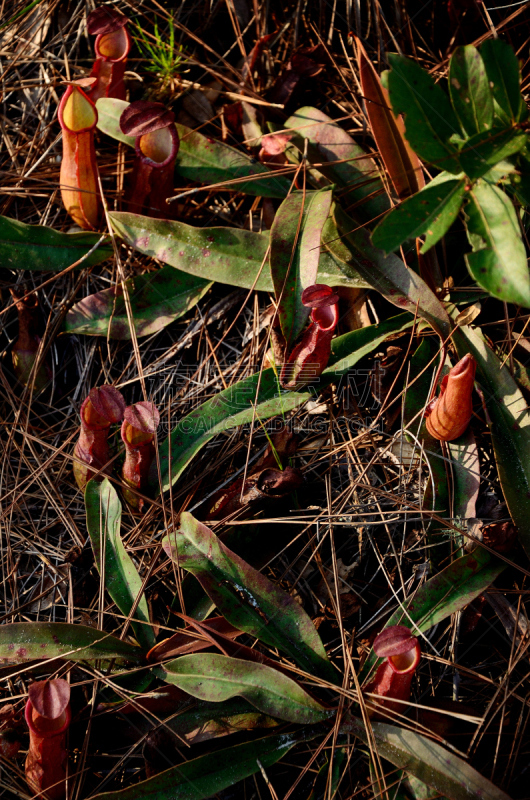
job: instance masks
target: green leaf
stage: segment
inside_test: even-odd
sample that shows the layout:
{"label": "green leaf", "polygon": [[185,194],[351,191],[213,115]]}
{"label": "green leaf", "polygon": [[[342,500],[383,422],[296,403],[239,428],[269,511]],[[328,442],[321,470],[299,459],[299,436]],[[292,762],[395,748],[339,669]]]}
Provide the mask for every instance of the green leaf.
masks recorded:
{"label": "green leaf", "polygon": [[490,129],[493,123],[493,98],[485,68],[481,55],[473,45],[457,47],[451,57],[449,64],[449,91],[452,104],[464,132],[468,136]]}
{"label": "green leaf", "polygon": [[[138,251],[158,259],[181,271],[207,281],[214,281],[244,288],[273,292],[273,287],[267,253],[270,235],[226,227],[199,228],[180,222],[160,220],[126,212],[110,212],[109,216],[117,235]],[[348,278],[328,253],[321,253],[317,280],[332,286],[346,285],[366,286],[355,272]]]}
{"label": "green leaf", "polygon": [[288,347],[296,340],[306,325],[310,309],[302,304],[301,296],[304,289],[316,283],[317,277],[322,229],[328,217],[332,198],[332,191],[294,192],[285,199],[277,210],[270,234],[270,269],[276,297],[281,328]]}
{"label": "green leaf", "polygon": [[0,625],[0,658],[17,661],[38,659],[65,658],[71,661],[78,661],[102,659],[123,659],[136,663],[142,663],[144,654],[141,649],[95,628],[77,624],[40,622],[20,622]]}
{"label": "green leaf", "polygon": [[268,715],[299,724],[315,723],[326,719],[330,714],[297,683],[292,679],[269,666],[213,653],[205,653],[180,657],[155,669],[157,676],[168,683],[174,684],[194,697],[211,702],[222,702],[237,696],[243,697],[259,710]]}
{"label": "green leaf", "polygon": [[332,253],[335,243],[340,242],[342,252],[345,247],[349,252],[349,262],[360,275],[389,301],[401,309],[416,313],[428,321],[440,334],[445,339],[450,333],[451,328],[447,314],[443,305],[419,276],[405,265],[402,260],[392,254],[385,256],[383,251],[373,246],[368,233],[351,219],[337,204],[334,208],[323,233],[323,239]]}
{"label": "green leaf", "polygon": [[[495,580],[505,567],[505,563],[490,555],[488,551],[477,547],[475,551],[457,559],[426,582],[392,614],[384,627],[401,624],[415,631],[424,633],[438,623],[462,609],[483,592]],[[367,678],[379,661],[372,650],[362,669],[360,680]]]}
{"label": "green leaf", "polygon": [[394,251],[406,240],[413,239],[426,233],[426,239],[421,249],[422,253],[426,252],[444,236],[456,218],[463,202],[466,189],[466,179],[455,177],[447,173],[442,173],[419,192],[399,204],[377,225],[372,235],[372,243],[387,253]]}
{"label": "green leaf", "polygon": [[[400,768],[405,770],[426,784],[433,787],[442,795],[453,800],[510,800],[509,796],[494,785],[463,760],[433,741],[412,731],[381,722],[371,722],[372,732],[379,755]],[[352,717],[340,726],[340,732],[353,734],[367,744],[372,743],[361,720]]]}
{"label": "green leaf", "polygon": [[463,170],[471,180],[475,180],[490,173],[492,167],[518,152],[526,145],[527,139],[526,134],[513,128],[493,128],[489,131],[474,135],[465,142],[460,151],[460,160]]}
{"label": "green leaf", "polygon": [[368,157],[363,149],[355,143],[352,137],[328,116],[318,109],[307,106],[296,111],[285,123],[284,129],[289,133],[294,132],[293,141],[303,153],[306,140],[308,144],[308,162],[318,164],[318,171],[327,177],[331,182],[347,189],[348,203],[363,201],[359,207],[359,213],[370,219],[377,217],[386,211],[389,207],[388,197],[380,178],[377,166],[373,159]]}
{"label": "green leaf", "polygon": [[414,151],[424,160],[452,173],[459,173],[461,170],[455,146],[449,142],[450,136],[459,132],[460,127],[447,96],[440,86],[435,83],[432,77],[413,60],[394,54],[389,54],[388,59],[392,68],[388,76],[388,88],[394,114],[405,113],[405,135]]}
{"label": "green leaf", "polygon": [[212,531],[187,512],[182,512],[179,531],[165,537],[162,544],[167,554],[182,568],[193,574],[222,614],[232,625],[291,656],[299,666],[311,673],[316,673],[335,683],[336,674],[331,666],[319,636],[311,620],[297,601],[252,567],[224,545]]}
{"label": "green leaf", "polygon": [[[160,491],[166,491],[176,481],[196,454],[218,433],[251,422],[254,418],[264,421],[278,415],[285,415],[315,395],[311,388],[296,392],[282,390],[273,369],[267,369],[234,384],[216,395],[179,421],[170,436],[159,447],[160,473]],[[329,365],[318,380],[317,390],[327,385],[356,364],[358,360],[381,344],[389,334],[411,327],[412,321],[408,313],[390,319],[382,323],[345,334],[332,340],[332,355]],[[159,479],[156,464],[152,465],[150,477],[151,488],[159,488]]]}
{"label": "green leaf", "polygon": [[269,292],[273,289],[268,266],[267,252],[270,236],[240,229],[225,227],[198,228],[182,222],[161,220],[127,212],[111,212],[109,216],[116,234],[141,253],[148,255],[189,274],[208,281],[215,281],[249,289],[255,284],[255,288]]}
{"label": "green leaf", "polygon": [[285,756],[293,746],[314,736],[301,731],[270,736],[247,743],[212,752],[181,764],[156,775],[149,779],[117,791],[103,793],[93,796],[93,800],[205,800],[212,797],[224,789],[259,771],[259,763],[265,769],[271,766]]}
{"label": "green leaf", "polygon": [[[126,281],[136,336],[141,337],[156,333],[184,314],[200,300],[213,283],[175,269],[167,264],[160,270],[131,278]],[[121,285],[115,286],[85,297],[68,311],[65,321],[65,332],[91,335],[100,335],[114,339],[127,340],[132,338]]]}
{"label": "green leaf", "polygon": [[530,555],[530,416],[525,398],[512,377],[507,366],[502,366],[500,361],[478,332],[466,326],[456,328],[453,340],[461,357],[470,351],[477,361],[477,379],[483,391],[486,408],[489,416],[491,437],[500,480],[505,499],[511,516],[518,529],[521,542],[527,554]]}
{"label": "green leaf", "polygon": [[[176,127],[180,141],[179,150],[174,168],[181,177],[195,182],[207,184],[222,184],[228,188],[248,194],[267,197],[282,198],[286,196],[292,183],[286,178],[274,175],[273,171],[250,156],[228,145],[206,136],[185,126],[177,124]],[[98,112],[98,129],[116,139],[134,147],[136,138],[123,135],[119,127],[119,119],[123,111],[130,104],[124,101],[108,98],[100,98],[96,105]]]}
{"label": "green leaf", "polygon": [[477,443],[470,428],[456,440],[447,443],[450,457],[453,477],[454,497],[453,511],[454,516],[463,520],[475,517],[476,513],[476,503],[480,482],[480,467]]}
{"label": "green leaf", "polygon": [[[102,238],[100,234],[87,232],[71,233],[63,233],[45,226],[28,225],[24,223],[4,216],[0,216],[0,258],[2,267],[9,269],[56,271],[65,269],[84,257]],[[78,268],[91,267],[113,256],[113,251],[107,240],[100,244],[94,252],[80,263]]]}
{"label": "green leaf", "polygon": [[105,98],[101,97],[96,102],[96,107],[98,114],[97,128],[104,133],[113,138],[133,148],[135,147],[136,137],[124,135],[119,127],[119,120],[122,113],[130,104],[129,102],[113,98]]}
{"label": "green leaf", "polygon": [[[142,581],[131,558],[127,553],[120,536],[121,518],[121,504],[115,489],[106,477],[102,482],[93,479],[89,481],[85,490],[85,498],[87,522],[87,528],[92,544],[96,566],[112,599],[122,613],[128,616],[138,596],[142,591]],[[150,625],[147,601],[142,594],[133,619],[140,620],[146,624],[132,623],[136,638],[142,647],[149,649],[155,644],[155,636]]]}
{"label": "green leaf", "polygon": [[469,191],[469,199],[466,206],[468,238],[473,247],[473,252],[466,255],[466,262],[470,273],[479,285],[501,300],[525,306],[530,306],[530,278],[525,250],[516,213],[512,203],[508,196],[499,188],[481,181]]}
{"label": "green leaf", "polygon": [[487,40],[481,45],[480,51],[491,87],[496,106],[496,112],[503,122],[521,121],[527,118],[528,112],[520,90],[520,69],[519,62],[512,47],[502,40],[496,38]]}

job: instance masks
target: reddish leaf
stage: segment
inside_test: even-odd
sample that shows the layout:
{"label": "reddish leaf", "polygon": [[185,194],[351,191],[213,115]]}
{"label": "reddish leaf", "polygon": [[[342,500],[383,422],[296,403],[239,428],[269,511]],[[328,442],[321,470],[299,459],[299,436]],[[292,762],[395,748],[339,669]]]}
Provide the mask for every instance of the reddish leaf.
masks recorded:
{"label": "reddish leaf", "polygon": [[28,696],[33,707],[39,715],[49,719],[57,719],[62,715],[68,704],[70,699],[70,685],[64,679],[53,679],[51,680],[39,681],[31,685],[28,690]]}
{"label": "reddish leaf", "polygon": [[404,125],[401,119],[395,116],[392,112],[387,90],[383,87],[377,73],[358,38],[356,38],[357,54],[362,90],[366,105],[366,110],[374,139],[398,196],[401,199],[411,196],[425,185],[420,161],[409,145],[404,136]]}

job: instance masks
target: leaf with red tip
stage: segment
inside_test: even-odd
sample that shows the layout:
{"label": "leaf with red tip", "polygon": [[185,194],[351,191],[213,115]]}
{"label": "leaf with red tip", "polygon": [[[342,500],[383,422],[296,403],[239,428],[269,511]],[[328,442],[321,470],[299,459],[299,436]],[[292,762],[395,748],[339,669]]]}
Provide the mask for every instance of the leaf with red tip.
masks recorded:
{"label": "leaf with red tip", "polygon": [[49,719],[57,719],[62,715],[68,704],[70,699],[70,685],[65,679],[53,679],[51,680],[39,681],[31,685],[28,690],[29,699],[33,707],[39,715]]}
{"label": "leaf with red tip", "polygon": [[175,119],[174,113],[166,108],[163,103],[144,101],[135,101],[126,107],[119,119],[120,128],[123,134],[136,137],[159,130],[173,124]]}
{"label": "leaf with red tip", "polygon": [[336,680],[336,675],[328,659],[321,640],[311,620],[303,608],[290,596],[225,546],[211,530],[187,512],[182,512],[179,532],[164,537],[163,547],[170,558],[195,576],[224,616],[236,627],[289,654],[302,668],[332,681]]}
{"label": "leaf with red tip", "polygon": [[366,104],[366,110],[374,139],[398,196],[401,200],[416,193],[425,184],[420,161],[407,142],[404,135],[404,124],[392,111],[387,90],[382,86],[381,81],[358,38],[356,37],[357,53],[362,91]]}

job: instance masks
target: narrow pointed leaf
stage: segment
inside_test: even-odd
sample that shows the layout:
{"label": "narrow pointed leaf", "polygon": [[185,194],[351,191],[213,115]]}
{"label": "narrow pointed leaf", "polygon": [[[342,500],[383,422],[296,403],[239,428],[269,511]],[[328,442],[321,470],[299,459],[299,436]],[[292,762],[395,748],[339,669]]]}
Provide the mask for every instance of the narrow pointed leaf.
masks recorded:
{"label": "narrow pointed leaf", "polygon": [[[3,268],[27,270],[58,271],[65,269],[88,254],[101,238],[100,234],[87,232],[71,233],[62,233],[46,226],[30,225],[0,215],[0,259]],[[107,240],[103,241],[92,254],[83,260],[79,268],[91,267],[113,256],[113,251]]]}
{"label": "narrow pointed leaf", "polygon": [[270,269],[276,297],[281,328],[289,349],[306,325],[310,309],[303,304],[301,299],[303,290],[316,283],[320,252],[321,232],[329,213],[332,196],[330,191],[293,192],[284,200],[277,212],[271,229],[270,244]]}
{"label": "narrow pointed leaf", "polygon": [[[85,499],[87,519],[87,529],[91,539],[97,568],[105,583],[105,587],[113,601],[124,615],[128,615],[142,589],[142,581],[131,558],[126,551],[120,536],[121,518],[121,504],[115,489],[106,477],[103,481],[89,480],[85,490]],[[155,643],[155,637],[149,622],[149,615],[146,598],[142,596],[133,618],[147,624],[132,623],[138,641],[143,648],[150,649]]]}
{"label": "narrow pointed leaf", "polygon": [[304,669],[335,681],[335,675],[318,634],[311,620],[297,601],[244,561],[224,545],[212,531],[186,511],[181,516],[179,531],[164,538],[163,545],[167,553],[179,566],[195,575],[213,602],[232,625],[287,653]]}
{"label": "narrow pointed leaf", "polygon": [[466,262],[470,273],[480,286],[502,300],[530,307],[530,279],[525,248],[521,236],[520,228],[514,207],[508,196],[499,188],[481,181],[469,190],[469,200],[466,206],[468,237],[473,247],[473,252],[466,255]]}
{"label": "narrow pointed leaf", "polygon": [[[405,770],[426,784],[436,789],[438,793],[451,800],[510,800],[508,795],[489,781],[462,759],[433,741],[412,731],[381,722],[372,722],[373,735],[379,755],[400,768]],[[341,732],[353,734],[369,745],[370,739],[361,720],[352,717],[340,727]]]}
{"label": "narrow pointed leaf", "polygon": [[444,236],[458,215],[466,192],[466,182],[464,178],[458,178],[447,173],[440,173],[429,185],[413,196],[408,198],[390,212],[377,226],[372,235],[372,243],[387,253],[394,251],[405,241],[427,234],[420,252],[425,253]]}
{"label": "narrow pointed leaf", "polygon": [[273,370],[269,369],[238,382],[206,402],[179,421],[170,436],[159,446],[160,482],[155,463],[151,468],[150,483],[154,490],[166,491],[177,480],[193,458],[216,434],[243,424],[250,423],[254,419],[265,421],[277,415],[283,415],[301,405],[314,396],[314,392],[333,382],[365,355],[381,344],[389,334],[409,328],[412,323],[411,317],[407,314],[394,317],[382,323],[345,334],[332,340],[332,355],[329,365],[319,378],[314,388],[295,392],[283,391]]}
{"label": "narrow pointed leaf", "polygon": [[[462,609],[486,590],[505,568],[505,563],[492,556],[484,549],[477,548],[475,551],[457,559],[426,582],[392,614],[385,627],[401,624],[411,628],[413,632],[424,633],[438,623]],[[379,663],[373,649],[362,668],[361,680],[373,674],[372,670]]]}
{"label": "narrow pointed leaf", "polygon": [[358,225],[336,204],[323,232],[323,241],[333,253],[336,246],[341,260],[347,257],[354,268],[371,286],[382,294],[387,300],[403,310],[407,310],[424,318],[445,338],[450,334],[449,319],[443,305],[420,277],[405,265],[402,260],[392,254],[387,256],[372,244],[368,232]]}
{"label": "narrow pointed leaf", "polygon": [[[184,314],[197,303],[208,290],[212,283],[166,265],[160,270],[126,280],[136,336],[141,337],[156,333]],[[68,311],[65,321],[65,332],[91,335],[100,335],[114,339],[128,340],[132,337],[121,287],[118,283],[115,288],[109,288],[83,298]]]}
{"label": "narrow pointed leaf", "polygon": [[499,38],[486,40],[481,46],[480,51],[485,67],[488,79],[492,86],[492,91],[496,106],[496,112],[503,122],[520,121],[527,118],[528,112],[520,91],[520,68],[518,59],[512,47]]}
{"label": "narrow pointed leaf", "polygon": [[358,212],[368,219],[377,217],[389,208],[389,202],[383,185],[379,176],[377,165],[353,139],[353,138],[328,116],[318,109],[308,106],[299,109],[287,120],[284,127],[288,134],[293,134],[293,140],[304,153],[305,141],[309,142],[308,157],[310,162],[319,164],[318,171],[327,177],[331,182],[347,189],[348,203],[363,201]]}
{"label": "narrow pointed leaf", "polygon": [[373,137],[399,198],[404,199],[416,193],[424,185],[423,174],[420,161],[405,139],[403,121],[392,112],[387,90],[383,86],[377,73],[358,38],[356,38],[357,54],[362,92]]}
{"label": "narrow pointed leaf", "polygon": [[490,428],[495,457],[502,489],[511,516],[518,530],[521,543],[530,556],[530,414],[527,409],[527,403],[511,374],[507,366],[502,366],[500,361],[478,332],[465,325],[455,331],[454,341],[459,354],[471,353],[477,361],[477,379],[482,389],[487,410],[490,420]]}
{"label": "narrow pointed leaf", "polygon": [[193,696],[205,701],[214,702],[222,702],[237,696],[243,697],[259,710],[266,714],[290,722],[304,724],[320,722],[331,715],[320,704],[304,691],[302,687],[292,679],[269,666],[213,653],[183,656],[155,669],[157,676],[166,682],[177,686]]}
{"label": "narrow pointed leaf", "polygon": [[464,172],[470,179],[475,180],[490,173],[491,169],[498,163],[523,149],[527,141],[527,135],[514,128],[492,128],[491,130],[477,134],[466,140],[460,151],[460,161]]}
{"label": "narrow pointed leaf", "polygon": [[473,45],[456,47],[451,57],[449,65],[449,91],[452,104],[464,132],[468,136],[488,130],[493,126],[493,97],[485,67],[481,55]]}
{"label": "narrow pointed leaf", "polygon": [[265,770],[284,757],[294,745],[314,736],[314,733],[306,733],[302,731],[271,736],[213,752],[173,767],[147,780],[117,791],[103,793],[93,796],[93,800],[205,800],[212,797],[226,788],[259,771],[261,765]]}
{"label": "narrow pointed leaf", "polygon": [[476,501],[478,496],[480,481],[480,467],[478,449],[475,437],[472,431],[468,429],[465,434],[456,440],[447,443],[450,457],[453,476],[454,498],[454,516],[463,520],[475,517],[476,513]]}
{"label": "narrow pointed leaf", "polygon": [[[132,247],[140,252],[153,257],[185,273],[207,281],[214,281],[248,289],[253,288],[264,291],[273,291],[268,257],[269,235],[233,228],[221,227],[198,228],[182,222],[160,220],[126,212],[110,212],[109,216],[116,234]],[[319,266],[318,280],[332,286],[355,284],[355,276],[350,280],[326,254],[322,254]]]}
{"label": "narrow pointed leaf", "polygon": [[19,622],[0,626],[0,658],[17,661],[38,659],[65,658],[71,661],[120,658],[137,663],[143,662],[143,653],[141,649],[102,631],[84,625],[65,623],[31,622]]}
{"label": "narrow pointed leaf", "polygon": [[[250,156],[230,146],[177,123],[176,127],[180,142],[179,150],[175,165],[176,174],[185,179],[208,185],[222,183],[232,190],[258,196],[284,198],[292,185],[290,179],[274,175],[274,172]],[[102,132],[131,146],[135,145],[135,139],[122,133],[119,127],[119,118],[129,103],[111,98],[100,98],[96,105],[99,117],[97,126]]]}
{"label": "narrow pointed leaf", "polygon": [[404,113],[405,117],[405,135],[413,150],[424,160],[452,173],[461,172],[455,146],[449,142],[451,136],[460,132],[460,126],[447,96],[441,87],[434,82],[433,78],[414,61],[396,54],[389,54],[388,58],[391,68],[388,78],[388,88],[394,114]]}

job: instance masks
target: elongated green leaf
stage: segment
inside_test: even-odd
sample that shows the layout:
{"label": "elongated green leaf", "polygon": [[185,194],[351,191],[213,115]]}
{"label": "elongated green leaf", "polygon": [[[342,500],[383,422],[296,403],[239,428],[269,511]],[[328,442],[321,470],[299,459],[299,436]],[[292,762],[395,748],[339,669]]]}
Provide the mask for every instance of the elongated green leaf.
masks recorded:
{"label": "elongated green leaf", "polygon": [[308,157],[310,162],[319,164],[318,171],[328,177],[331,182],[347,189],[348,203],[363,200],[358,212],[369,220],[377,217],[389,208],[389,202],[378,172],[377,165],[353,139],[353,138],[328,116],[318,109],[307,106],[297,110],[286,122],[284,127],[287,133],[294,132],[293,141],[303,153],[305,148],[305,141],[309,142]]}
{"label": "elongated green leaf", "polygon": [[126,212],[111,212],[109,216],[116,234],[140,252],[153,257],[182,271],[208,281],[215,281],[250,289],[255,283],[255,288],[270,292],[273,288],[268,267],[267,251],[269,244],[269,236],[240,229],[224,227],[198,228],[182,222],[161,220]]}
{"label": "elongated green leaf", "polygon": [[527,118],[528,112],[520,91],[520,68],[518,60],[512,47],[499,38],[486,40],[481,46],[480,51],[485,67],[488,79],[492,85],[492,91],[495,102],[496,114],[505,122],[520,121]]}
{"label": "elongated green leaf", "polygon": [[514,207],[510,199],[500,188],[480,181],[468,192],[469,200],[466,206],[468,236],[474,251],[466,255],[466,262],[470,273],[481,287],[502,300],[530,307],[530,275],[528,269],[526,253]]}
{"label": "elongated green leaf", "polygon": [[325,719],[331,715],[298,684],[287,676],[264,664],[255,663],[214,653],[183,656],[154,669],[156,673],[162,680],[177,686],[197,698],[211,702],[222,702],[237,696],[243,697],[259,710],[269,715],[290,722],[302,724],[315,723]]}
{"label": "elongated green leaf", "polygon": [[[396,766],[405,770],[426,784],[433,787],[442,795],[453,800],[510,800],[508,795],[489,781],[463,760],[431,740],[415,732],[380,722],[372,722],[372,730],[379,755],[387,759]],[[368,745],[369,737],[361,720],[352,717],[340,727],[341,732],[354,734]]]}
{"label": "elongated green leaf", "polygon": [[293,193],[286,198],[278,209],[271,229],[270,240],[270,270],[277,302],[280,325],[288,347],[296,340],[306,325],[310,309],[302,304],[301,296],[304,289],[316,283],[320,251],[321,233],[329,213],[332,196],[330,191],[311,191],[305,193],[299,192]]}
{"label": "elongated green leaf", "polygon": [[[121,504],[115,489],[106,477],[101,483],[93,479],[88,482],[85,491],[85,498],[87,521],[87,529],[91,539],[97,568],[112,599],[123,614],[128,615],[142,589],[142,581],[122,542],[120,534],[121,520]],[[133,618],[147,624],[132,623],[136,637],[141,646],[150,649],[155,643],[155,637],[149,622],[149,615],[146,598],[142,596]]]}
{"label": "elongated green leaf", "polygon": [[451,57],[449,65],[449,92],[453,107],[462,126],[464,133],[468,136],[488,130],[493,126],[493,97],[482,58],[477,49],[472,45],[456,47]]}
{"label": "elongated green leaf", "polygon": [[165,491],[175,482],[192,459],[215,435],[225,430],[250,422],[256,418],[263,421],[280,414],[286,414],[314,396],[314,391],[324,387],[356,364],[358,360],[381,344],[389,334],[409,328],[413,321],[407,313],[390,319],[378,325],[370,326],[338,337],[332,341],[332,355],[329,365],[312,388],[296,392],[283,391],[273,370],[269,369],[238,382],[209,400],[180,420],[171,435],[159,446],[160,482],[155,463],[151,469],[150,482],[152,489]]}
{"label": "elongated green leaf", "polygon": [[122,133],[119,124],[119,120],[122,113],[131,104],[123,100],[112,98],[99,98],[96,103],[98,118],[97,126],[99,130],[113,138],[133,148],[135,147],[136,138]]}
{"label": "elongated green leaf", "polygon": [[406,199],[396,207],[377,225],[372,235],[372,243],[387,253],[394,251],[405,241],[426,234],[426,239],[421,249],[422,254],[428,250],[442,238],[455,220],[461,207],[466,190],[466,182],[464,178],[455,177],[447,173],[442,173],[426,187],[416,194]]}
{"label": "elongated green leaf", "polygon": [[392,254],[385,256],[383,251],[373,246],[367,232],[357,224],[336,204],[323,232],[323,241],[332,253],[336,252],[339,259],[344,261],[346,271],[349,263],[375,289],[381,293],[387,300],[401,309],[416,313],[425,319],[445,338],[450,334],[449,320],[443,305],[419,276],[411,270],[396,256]]}
{"label": "elongated green leaf", "polygon": [[[100,234],[87,232],[71,233],[63,233],[45,226],[30,225],[0,215],[0,260],[3,268],[14,269],[53,271],[59,271],[67,268],[88,254],[101,238]],[[93,253],[82,261],[78,268],[91,267],[113,256],[113,251],[107,240],[102,242]]]}
{"label": "elongated green leaf", "polygon": [[[473,552],[459,558],[422,585],[414,595],[392,614],[385,627],[401,624],[420,632],[424,633],[439,622],[462,609],[483,592],[495,580],[505,567],[505,563],[490,555],[488,551],[478,548]],[[373,650],[364,665],[360,677],[364,678],[372,672],[372,668],[379,662]]]}
{"label": "elongated green leaf", "polygon": [[[230,146],[177,123],[176,127],[180,141],[175,167],[176,173],[183,178],[205,184],[223,184],[236,191],[267,197],[285,197],[290,188],[291,180],[280,176],[275,176],[273,171],[250,156]],[[135,145],[135,139],[121,133],[119,126],[119,118],[129,103],[111,98],[100,98],[97,102],[99,130],[131,146]]]}
{"label": "elongated green leaf", "polygon": [[31,622],[19,622],[0,626],[0,658],[11,660],[47,659],[60,657],[73,661],[120,658],[136,663],[144,661],[141,649],[102,631],[87,626],[67,623]]}
{"label": "elongated green leaf", "polygon": [[228,621],[239,629],[251,634],[267,644],[289,654],[303,669],[319,674],[329,680],[335,681],[336,676],[314,625],[301,606],[290,596],[226,547],[211,530],[197,520],[187,511],[181,515],[179,531],[164,538],[163,545],[166,552],[181,567],[195,575],[209,596]]}
{"label": "elongated green leaf", "polygon": [[[167,264],[161,270],[132,278],[126,281],[130,299],[135,331],[137,338],[150,335],[162,329],[184,314],[198,302],[212,284],[202,279],[175,269]],[[72,307],[66,315],[65,324],[65,332],[91,335],[100,335],[119,340],[130,340],[131,334],[121,285],[85,297]]]}
{"label": "elongated green leaf", "polygon": [[219,792],[258,771],[261,765],[265,769],[283,758],[295,744],[314,737],[314,733],[306,733],[302,731],[266,737],[255,741],[219,750],[184,763],[158,774],[147,780],[117,791],[103,793],[93,796],[93,800],[205,800],[214,796]]}
{"label": "elongated green leaf", "polygon": [[527,141],[527,135],[514,128],[492,128],[491,130],[474,135],[464,143],[460,152],[460,160],[463,170],[470,179],[475,180],[490,173],[491,168],[500,162],[523,149]]}
{"label": "elongated green leaf", "polygon": [[472,431],[468,429],[461,437],[454,441],[447,443],[452,467],[454,493],[454,516],[463,520],[475,517],[476,511],[476,501],[478,496],[480,481],[480,467],[477,444]]}
{"label": "elongated green leaf", "polygon": [[506,366],[501,366],[501,362],[489,347],[478,332],[466,326],[456,328],[454,341],[460,356],[470,351],[477,361],[477,379],[483,391],[485,403],[490,420],[490,430],[500,481],[507,505],[513,520],[518,529],[521,542],[527,554],[530,555],[530,414],[524,397]]}
{"label": "elongated green leaf", "polygon": [[388,88],[394,114],[405,113],[405,135],[414,151],[424,160],[452,173],[458,173],[462,170],[459,164],[455,146],[449,142],[450,137],[459,132],[460,126],[447,96],[440,86],[435,83],[432,77],[413,60],[394,54],[389,54],[388,59],[392,69],[388,76]]}
{"label": "elongated green leaf", "polygon": [[[165,221],[126,212],[111,212],[109,216],[117,234],[138,251],[158,259],[183,272],[208,281],[214,281],[244,288],[273,292],[268,255],[269,235],[227,227],[196,228],[181,222]],[[346,285],[363,286],[367,285],[354,270],[349,278],[327,253],[321,253],[317,280],[332,286]]]}

